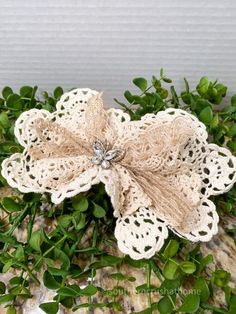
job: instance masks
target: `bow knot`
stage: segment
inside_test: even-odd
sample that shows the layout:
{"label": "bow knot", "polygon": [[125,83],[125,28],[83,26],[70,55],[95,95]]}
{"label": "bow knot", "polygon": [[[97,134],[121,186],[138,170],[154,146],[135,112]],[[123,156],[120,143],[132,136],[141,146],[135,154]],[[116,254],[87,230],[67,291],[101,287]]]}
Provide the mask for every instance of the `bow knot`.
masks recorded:
{"label": "bow knot", "polygon": [[106,142],[104,143],[98,139],[93,142],[92,147],[94,155],[91,160],[93,164],[97,165],[101,165],[103,169],[109,169],[111,165],[112,162],[116,162],[121,160],[124,156],[124,150],[118,148],[110,149],[109,148],[109,144]]}

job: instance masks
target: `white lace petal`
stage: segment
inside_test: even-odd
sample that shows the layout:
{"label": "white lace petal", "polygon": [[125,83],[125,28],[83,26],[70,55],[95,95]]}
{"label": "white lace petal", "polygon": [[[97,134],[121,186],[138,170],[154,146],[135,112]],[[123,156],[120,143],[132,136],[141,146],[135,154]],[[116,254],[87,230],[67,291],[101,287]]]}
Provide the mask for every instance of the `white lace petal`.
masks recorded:
{"label": "white lace petal", "polygon": [[52,119],[58,124],[62,127],[67,128],[74,136],[80,140],[86,141],[88,140],[85,133],[85,129],[87,124],[85,116],[85,109],[87,105],[88,100],[99,92],[86,88],[82,89],[76,89],[64,94],[59,101],[56,106],[58,110],[52,115]]}
{"label": "white lace petal", "polygon": [[84,132],[84,128],[86,124],[84,115],[87,102],[91,97],[97,94],[97,91],[86,88],[83,89],[76,89],[70,92],[63,94],[61,98],[56,105],[57,111],[53,113],[51,113],[45,110],[32,109],[21,114],[17,120],[15,126],[15,135],[20,144],[25,147],[37,137],[37,133],[35,125],[39,119],[43,119],[44,121],[48,121],[52,123],[56,122],[60,126],[68,130],[72,134],[76,137],[79,137],[80,140],[86,140]]}
{"label": "white lace petal", "polygon": [[202,181],[201,180],[200,175],[197,174],[193,172],[188,172],[190,173],[179,173],[175,175],[171,176],[168,177],[170,184],[171,185],[182,194],[182,196],[188,200],[188,201],[193,207],[199,204],[200,198],[200,193],[202,185]]}
{"label": "white lace petal", "polygon": [[199,173],[202,179],[203,186],[203,190],[202,192],[205,196],[216,195],[224,193],[231,189],[233,185],[236,180],[236,158],[231,154],[229,150],[218,146],[214,144],[207,145],[205,154],[199,169]]}
{"label": "white lace petal", "polygon": [[152,205],[152,200],[148,197],[140,186],[135,180],[127,169],[122,166],[118,165],[117,163],[114,167],[117,173],[118,180],[120,188],[119,189],[119,194],[120,206],[119,211],[114,212],[114,217],[118,217],[121,215],[126,215],[134,213],[138,209],[145,206],[148,207]]}
{"label": "white lace petal", "polygon": [[30,142],[34,141],[37,136],[37,132],[35,128],[34,129],[35,124],[35,120],[39,119],[43,119],[45,120],[50,118],[51,116],[50,112],[43,110],[35,109],[31,109],[31,110],[23,112],[17,120],[16,120],[14,132],[17,139],[20,144],[24,147],[26,147]]}
{"label": "white lace petal", "polygon": [[173,108],[169,108],[163,111],[159,111],[156,115],[154,114],[148,114],[142,117],[142,121],[150,122],[152,119],[153,123],[157,121],[162,123],[163,125],[172,121],[176,118],[179,117],[183,117],[186,122],[190,124],[195,131],[196,135],[199,140],[204,141],[208,138],[208,134],[206,130],[206,126],[201,122],[194,116],[186,111],[179,109]]}
{"label": "white lace petal", "polygon": [[3,169],[2,174],[11,186],[17,188],[23,193],[34,192],[41,193],[48,192],[52,194],[52,202],[57,204],[63,201],[67,197],[71,197],[81,192],[89,190],[91,186],[100,182],[99,172],[100,168],[93,166],[87,156],[83,156],[51,159],[48,158],[30,162],[25,162],[25,157],[21,154],[14,154],[3,162],[2,167]]}
{"label": "white lace petal", "polygon": [[114,132],[118,138],[122,136],[124,131],[123,128],[130,120],[130,116],[122,110],[112,108],[107,110],[107,113],[109,117],[109,124],[112,128],[114,131]]}
{"label": "white lace petal", "polygon": [[6,159],[2,162],[2,174],[4,178],[5,178],[10,186],[14,188],[18,188],[21,192],[25,193],[30,192],[41,192],[40,189],[34,190],[34,187],[26,185],[23,182],[22,175],[24,179],[24,175],[22,159],[22,154],[18,153],[17,153],[15,154],[14,154],[10,157]]}
{"label": "white lace petal", "polygon": [[120,197],[120,191],[122,187],[120,182],[119,180],[119,176],[116,170],[115,170],[113,166],[111,169],[103,169],[100,173],[100,180],[105,186],[106,193],[110,196],[110,199],[114,210],[113,215],[116,217],[120,216],[120,209],[122,205],[122,200]]}
{"label": "white lace petal", "polygon": [[93,185],[100,183],[100,169],[94,166],[93,166],[82,173],[71,182],[62,188],[58,191],[52,193],[52,197],[51,198],[53,203],[58,204],[62,202],[65,198],[72,197],[82,192],[85,192],[89,190],[92,186]]}
{"label": "white lace petal", "polygon": [[197,241],[205,242],[209,241],[217,232],[218,231],[218,227],[219,217],[216,211],[214,203],[208,199],[202,199],[201,203],[198,209],[199,215],[199,220],[197,224],[192,225],[192,229],[191,232],[187,233],[181,233],[176,230],[172,229],[170,225],[170,227],[172,230],[180,236],[194,242],[199,242]]}
{"label": "white lace petal", "polygon": [[[119,124],[120,129],[119,134],[121,138],[120,140],[121,144],[124,139],[131,139],[135,140],[139,137],[140,133],[144,131],[149,127],[153,125],[159,126],[161,127],[169,124],[177,118],[182,118],[187,122],[185,123],[189,125],[193,128],[197,138],[201,141],[206,141],[208,136],[205,125],[201,122],[193,115],[181,109],[170,108],[163,111],[161,111],[156,114],[147,114],[142,117],[141,120],[135,121],[130,121],[125,115],[123,118],[123,123]],[[118,121],[121,116],[123,115],[118,114]],[[117,109],[113,109],[114,113],[116,113]]]}
{"label": "white lace petal", "polygon": [[114,212],[113,213],[114,217],[119,217],[123,215],[128,215],[133,213],[137,211],[141,207],[147,206],[151,206],[152,202],[145,194],[142,189],[138,184],[131,176],[129,172],[123,167],[115,163],[110,169],[102,169],[100,175],[100,180],[105,184],[105,188],[107,193],[110,197]]}
{"label": "white lace petal", "polygon": [[73,110],[77,108],[81,109],[85,109],[88,99],[97,94],[98,92],[94,90],[92,90],[88,88],[79,88],[63,94],[58,102],[57,101],[56,107],[58,111],[69,110]]}
{"label": "white lace petal", "polygon": [[115,231],[115,236],[117,239],[119,248],[123,253],[127,254],[132,258],[137,260],[144,258],[149,258],[153,256],[163,246],[164,242],[168,235],[168,230],[164,221],[159,220],[154,212],[151,208],[147,208],[141,207],[136,212],[131,215],[126,216],[117,219]]}

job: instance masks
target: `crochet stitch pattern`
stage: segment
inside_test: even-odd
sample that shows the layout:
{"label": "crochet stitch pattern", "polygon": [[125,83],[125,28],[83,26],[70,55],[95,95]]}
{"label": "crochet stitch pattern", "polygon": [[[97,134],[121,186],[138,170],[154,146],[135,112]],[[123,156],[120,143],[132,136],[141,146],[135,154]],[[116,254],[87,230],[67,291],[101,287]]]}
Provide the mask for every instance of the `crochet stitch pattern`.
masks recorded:
{"label": "crochet stitch pattern", "polygon": [[226,149],[207,142],[208,135],[205,126],[195,117],[184,110],[171,108],[161,111],[156,114],[147,114],[138,121],[131,121],[128,114],[119,109],[104,109],[102,94],[87,88],[74,90],[64,94],[56,105],[56,111],[52,113],[45,110],[32,109],[21,114],[15,125],[15,136],[24,149],[23,153],[14,154],[2,163],[2,174],[10,185],[22,192],[51,193],[51,201],[57,205],[67,198],[89,190],[91,186],[102,182],[114,208],[114,216],[117,217],[115,232],[119,248],[122,252],[130,255],[132,259],[150,258],[160,249],[168,235],[168,228],[182,237],[194,242],[201,241],[208,241],[217,233],[218,215],[214,204],[208,197],[228,192],[236,180],[236,158]]}

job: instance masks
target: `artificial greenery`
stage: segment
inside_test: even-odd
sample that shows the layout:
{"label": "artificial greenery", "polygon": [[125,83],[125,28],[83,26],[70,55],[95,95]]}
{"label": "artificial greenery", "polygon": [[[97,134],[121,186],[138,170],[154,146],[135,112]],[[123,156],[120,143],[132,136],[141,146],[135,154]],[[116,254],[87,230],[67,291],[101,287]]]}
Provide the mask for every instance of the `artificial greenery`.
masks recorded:
{"label": "artificial greenery", "polygon": [[[136,287],[137,293],[141,293],[148,299],[148,307],[138,314],[162,313],[203,313],[207,310],[213,313],[236,313],[236,292],[230,283],[230,274],[221,268],[211,271],[208,265],[214,260],[212,255],[202,256],[199,245],[190,243],[171,233],[162,250],[149,260],[134,261],[130,257],[115,253],[116,242],[113,234],[115,221],[113,217],[111,204],[102,184],[95,186],[88,192],[66,200],[58,206],[52,205],[48,194],[42,195],[32,193],[22,194],[15,190],[9,190],[3,177],[0,177],[1,191],[8,189],[0,204],[2,212],[0,220],[0,269],[3,274],[15,268],[18,275],[10,279],[6,286],[0,281],[0,304],[6,304],[8,314],[17,313],[18,306],[22,301],[32,297],[32,285],[40,285],[38,273],[43,271],[43,285],[55,291],[55,296],[52,302],[44,303],[39,306],[45,313],[56,314],[60,306],[70,308],[78,314],[83,307],[89,311],[98,308],[109,308],[112,313],[127,313],[122,306],[122,296],[130,294],[126,287],[126,282],[132,282],[134,286],[136,278],[123,272],[121,267],[128,264],[131,270],[137,268],[146,273],[146,282]],[[129,113],[132,119],[137,120],[147,113],[155,113],[169,107],[181,108],[193,113],[207,126],[210,141],[230,147],[231,151],[236,152],[236,94],[231,99],[231,105],[219,106],[226,95],[227,87],[218,81],[212,82],[206,77],[201,78],[196,88],[191,90],[186,78],[184,91],[177,93],[171,81],[161,69],[159,77],[153,76],[150,85],[145,78],[136,78],[132,81],[140,91],[136,94],[126,91],[124,95],[126,100],[122,102],[114,100]],[[63,93],[62,87],[57,87],[52,94],[45,92],[38,98],[37,87],[23,86],[17,94],[9,87],[4,87],[0,101],[0,162],[13,153],[23,151],[14,136],[14,123],[21,113],[32,108],[45,109],[51,112],[55,110],[55,104]],[[236,189],[234,188],[225,195],[213,198],[220,216],[228,214],[236,216],[234,204],[236,199]],[[107,267],[108,276],[116,281],[115,285],[107,289],[96,284],[96,272]],[[220,288],[225,295],[225,306],[220,308],[212,302]],[[27,231],[26,243],[19,239],[16,232],[23,229]],[[48,228],[36,229],[42,216]],[[156,275],[159,285],[153,285],[152,280]],[[81,279],[88,284],[84,288],[80,286]],[[235,230],[226,230],[234,238]],[[186,288],[189,293],[182,293]]]}

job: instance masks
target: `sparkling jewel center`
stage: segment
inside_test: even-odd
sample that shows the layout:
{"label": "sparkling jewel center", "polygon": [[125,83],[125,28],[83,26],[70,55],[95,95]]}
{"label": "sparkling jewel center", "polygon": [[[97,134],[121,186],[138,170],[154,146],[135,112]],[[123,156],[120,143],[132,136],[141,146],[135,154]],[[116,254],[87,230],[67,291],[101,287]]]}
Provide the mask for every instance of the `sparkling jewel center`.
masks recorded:
{"label": "sparkling jewel center", "polygon": [[93,156],[91,160],[93,164],[98,165],[102,165],[100,166],[104,169],[109,169],[112,163],[112,162],[116,162],[121,160],[124,156],[124,150],[116,148],[112,149],[109,149],[109,145],[105,141],[105,143],[97,139],[93,142],[92,147],[94,155]]}

